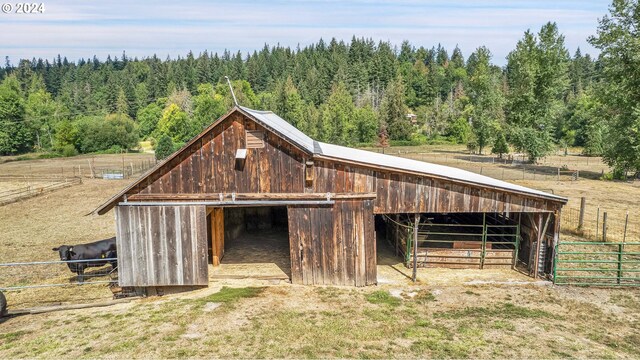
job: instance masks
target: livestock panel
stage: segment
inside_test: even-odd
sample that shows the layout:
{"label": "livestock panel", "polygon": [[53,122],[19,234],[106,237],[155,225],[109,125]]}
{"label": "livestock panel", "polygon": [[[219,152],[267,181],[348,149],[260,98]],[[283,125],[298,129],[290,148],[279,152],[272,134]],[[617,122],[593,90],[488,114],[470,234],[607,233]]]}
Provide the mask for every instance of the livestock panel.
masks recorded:
{"label": "livestock panel", "polygon": [[117,229],[117,234],[119,285],[139,287],[156,286],[208,285],[207,262],[207,231],[206,210],[204,206],[117,206],[115,210]]}
{"label": "livestock panel", "polygon": [[376,284],[377,280],[375,237],[373,222],[373,200],[339,200],[332,206],[315,206],[297,205],[288,207],[289,232],[291,248],[292,270],[292,282],[302,284],[342,285],[361,286]]}

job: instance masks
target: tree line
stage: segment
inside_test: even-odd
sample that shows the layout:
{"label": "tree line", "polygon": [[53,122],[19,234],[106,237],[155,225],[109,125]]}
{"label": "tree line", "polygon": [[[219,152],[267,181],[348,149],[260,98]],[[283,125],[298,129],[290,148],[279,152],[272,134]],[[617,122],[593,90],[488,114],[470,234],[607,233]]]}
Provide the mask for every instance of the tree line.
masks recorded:
{"label": "tree line", "polygon": [[225,52],[221,54],[204,51],[197,55],[162,60],[155,56],[139,59],[121,55],[102,61],[95,57],[71,62],[59,56],[55,60],[21,59],[16,66],[8,61],[0,73],[0,154],[16,154],[33,151],[73,154],[106,151],[118,152],[136,148],[140,139],[152,139],[166,154],[187,141],[231,108],[232,101],[223,76],[230,76],[240,104],[256,109],[271,110],[310,136],[321,141],[352,146],[409,145],[443,142],[466,144],[471,151],[503,154],[513,150],[526,153],[532,162],[558,148],[583,146],[585,155],[602,155],[620,173],[640,170],[636,128],[640,129],[637,108],[640,78],[637,53],[638,42],[634,34],[638,21],[633,14],[639,11],[637,0],[615,0],[590,42],[603,52],[596,60],[578,50],[571,56],[555,23],[547,23],[537,32],[527,31],[508,55],[506,67],[494,65],[490,50],[482,45],[467,57],[457,47],[450,52],[442,46],[428,48],[405,41],[397,47],[389,43],[353,37],[350,42],[321,40],[303,48],[267,46],[248,54]]}

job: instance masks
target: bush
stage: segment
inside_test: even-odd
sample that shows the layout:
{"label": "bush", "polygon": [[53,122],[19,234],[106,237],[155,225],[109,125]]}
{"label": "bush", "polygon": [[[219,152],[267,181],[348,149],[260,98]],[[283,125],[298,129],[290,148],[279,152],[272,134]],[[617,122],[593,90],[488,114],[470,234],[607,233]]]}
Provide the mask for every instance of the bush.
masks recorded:
{"label": "bush", "polygon": [[167,135],[163,135],[158,142],[157,146],[155,150],[155,156],[157,160],[162,160],[166,158],[174,152],[174,145],[171,137]]}
{"label": "bush", "polygon": [[75,147],[71,144],[67,144],[62,147],[62,151],[61,152],[64,157],[69,157],[77,155],[78,153]]}
{"label": "bush", "polygon": [[81,119],[78,124],[79,151],[85,153],[103,151],[107,150],[112,153],[119,152],[137,147],[139,139],[137,126],[133,120],[126,115],[120,114],[112,114],[105,117],[86,117]]}

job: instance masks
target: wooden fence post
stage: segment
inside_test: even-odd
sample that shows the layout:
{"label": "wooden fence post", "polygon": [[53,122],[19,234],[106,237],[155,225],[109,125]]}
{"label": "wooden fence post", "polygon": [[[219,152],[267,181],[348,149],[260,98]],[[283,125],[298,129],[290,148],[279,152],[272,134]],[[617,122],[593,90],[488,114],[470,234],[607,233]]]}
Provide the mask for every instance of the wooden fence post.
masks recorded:
{"label": "wooden fence post", "polygon": [[586,206],[586,197],[581,197],[580,211],[579,216],[578,230],[582,230],[584,226],[584,217]]}

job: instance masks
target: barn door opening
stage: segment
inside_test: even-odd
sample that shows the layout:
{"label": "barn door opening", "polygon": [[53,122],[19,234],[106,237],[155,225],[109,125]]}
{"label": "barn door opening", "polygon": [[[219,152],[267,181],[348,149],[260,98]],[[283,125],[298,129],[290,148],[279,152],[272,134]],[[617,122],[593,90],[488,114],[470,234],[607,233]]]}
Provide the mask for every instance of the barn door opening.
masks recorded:
{"label": "barn door opening", "polygon": [[221,254],[219,260],[220,266],[213,269],[212,278],[254,278],[280,280],[290,280],[291,272],[287,211],[287,207],[271,206],[265,207],[235,207],[219,208],[220,214],[211,218],[219,218],[218,223],[210,227],[212,233],[217,233],[214,239],[222,238],[217,253]]}

